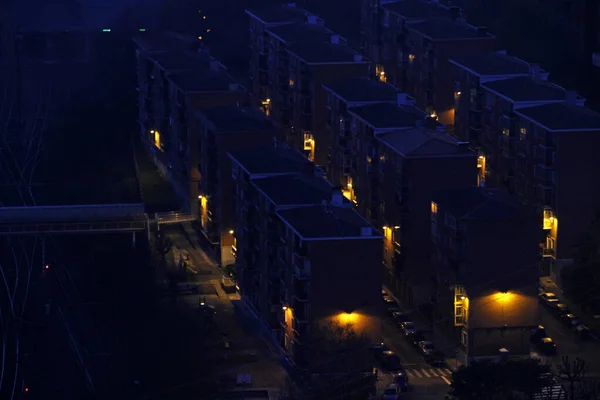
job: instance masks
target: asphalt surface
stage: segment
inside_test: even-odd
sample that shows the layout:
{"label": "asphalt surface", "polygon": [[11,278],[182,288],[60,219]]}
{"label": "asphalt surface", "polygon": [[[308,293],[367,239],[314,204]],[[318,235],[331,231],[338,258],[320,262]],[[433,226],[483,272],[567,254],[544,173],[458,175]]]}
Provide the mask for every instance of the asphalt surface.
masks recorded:
{"label": "asphalt surface", "polygon": [[[403,369],[408,378],[409,387],[408,392],[401,394],[401,398],[410,399],[444,399],[448,391],[452,373],[452,365],[447,365],[444,367],[434,367],[425,362],[424,358],[416,348],[411,344],[391,318],[383,314],[382,319],[383,340],[385,345],[398,354],[402,361]],[[395,374],[391,372],[387,372],[382,367],[378,375],[377,394],[381,396],[386,387],[392,383]],[[424,329],[419,319],[418,315],[413,315],[418,328]],[[409,316],[415,312],[407,312]]]}

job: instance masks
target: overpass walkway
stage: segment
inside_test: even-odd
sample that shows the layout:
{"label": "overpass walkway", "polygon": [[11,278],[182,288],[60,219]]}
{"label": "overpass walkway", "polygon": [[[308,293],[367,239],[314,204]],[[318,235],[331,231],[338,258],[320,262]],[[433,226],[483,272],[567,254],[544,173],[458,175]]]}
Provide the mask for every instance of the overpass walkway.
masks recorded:
{"label": "overpass walkway", "polygon": [[196,219],[193,215],[178,211],[159,213],[150,216],[144,212],[144,203],[133,203],[129,204],[106,204],[84,205],[49,206],[0,207],[0,235],[49,234],[104,233],[122,233],[144,231],[149,232],[151,226],[155,225],[159,230],[161,225],[175,224],[192,221]]}

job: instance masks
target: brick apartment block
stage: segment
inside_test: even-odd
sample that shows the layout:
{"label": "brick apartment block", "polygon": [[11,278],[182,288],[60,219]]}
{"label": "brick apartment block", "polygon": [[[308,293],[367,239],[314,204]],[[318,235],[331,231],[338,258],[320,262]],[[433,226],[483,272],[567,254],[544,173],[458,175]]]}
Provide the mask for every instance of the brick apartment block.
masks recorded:
{"label": "brick apartment block", "polygon": [[532,328],[538,325],[538,315],[539,239],[541,232],[538,215],[532,207],[523,205],[513,196],[498,189],[472,188],[437,192],[432,196],[430,233],[433,245],[432,256],[436,273],[436,306],[434,313],[436,334],[454,335],[454,342],[459,343],[457,357],[461,363],[466,364],[479,358],[496,357],[502,354],[500,348],[514,356],[530,356],[530,333]]}
{"label": "brick apartment block", "polygon": [[196,112],[197,127],[197,149],[199,153],[199,163],[194,167],[198,170],[199,181],[193,189],[198,192],[194,201],[199,218],[202,231],[213,246],[215,259],[225,266],[235,262],[232,250],[234,243],[235,221],[235,206],[233,196],[235,189],[230,159],[228,153],[270,145],[275,141],[278,131],[267,117],[257,109],[249,107],[225,107],[201,110]]}
{"label": "brick apartment block", "polygon": [[322,178],[322,172],[298,152],[289,148],[263,148],[242,152],[232,153],[233,171],[236,181],[236,261],[239,290],[256,312],[275,340],[295,364],[301,365],[315,361],[308,345],[318,323],[328,322],[351,323],[374,340],[380,338],[379,310],[380,306],[381,278],[376,271],[381,264],[381,234],[354,210],[351,202],[344,198],[341,192]]}

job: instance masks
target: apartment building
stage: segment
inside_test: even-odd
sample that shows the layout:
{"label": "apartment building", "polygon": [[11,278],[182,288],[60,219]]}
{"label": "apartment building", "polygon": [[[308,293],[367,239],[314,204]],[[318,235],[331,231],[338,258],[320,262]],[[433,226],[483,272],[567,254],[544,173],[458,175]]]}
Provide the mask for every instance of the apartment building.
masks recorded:
{"label": "apartment building", "polygon": [[261,106],[264,101],[269,97],[269,91],[270,83],[268,71],[269,59],[269,39],[266,29],[274,27],[299,22],[303,22],[310,16],[311,20],[317,18],[304,9],[297,7],[295,3],[291,3],[255,9],[250,9],[244,10],[249,17],[249,41],[251,52],[249,66],[249,90],[254,105]]}
{"label": "apartment building", "polygon": [[376,136],[384,133],[413,127],[423,124],[437,124],[437,122],[430,120],[424,112],[414,107],[414,101],[404,94],[398,94],[396,103],[369,104],[350,108],[346,111],[350,117],[349,132],[345,132],[342,137],[348,138],[345,144],[342,139],[338,140],[344,145],[341,162],[337,159],[335,168],[342,181],[342,185],[348,198],[355,202],[358,211],[374,224],[381,219],[381,202],[378,178],[381,154],[380,153],[381,145]]}
{"label": "apartment building", "polygon": [[454,86],[453,82],[454,74],[453,65],[448,62],[454,57],[476,54],[486,54],[494,50],[495,44],[495,37],[488,33],[485,27],[475,27],[459,20],[435,19],[412,24],[407,30],[402,55],[401,65],[406,65],[404,83],[400,86],[404,92],[415,98],[417,106],[436,116],[441,122],[447,125],[453,124],[454,118]]}
{"label": "apartment building", "polygon": [[398,93],[397,89],[388,84],[364,77],[334,82],[322,86],[327,93],[327,107],[329,115],[327,119],[328,136],[334,139],[330,151],[328,178],[333,183],[342,187],[347,198],[352,199],[351,191],[352,187],[352,181],[350,175],[350,160],[346,161],[346,170],[344,170],[344,156],[348,157],[350,153],[352,116],[349,114],[349,110],[355,107],[384,103],[401,104],[407,100],[403,94]]}
{"label": "apartment building", "polygon": [[433,246],[432,257],[435,264],[437,289],[435,317],[438,322],[435,326],[437,335],[454,335],[454,343],[458,343],[457,359],[465,365],[475,360],[503,356],[530,356],[530,329],[539,324],[538,304],[539,252],[538,242],[541,232],[538,215],[533,208],[524,205],[508,193],[495,189],[471,187],[465,189],[441,191],[434,194],[430,206],[431,221],[430,229]]}
{"label": "apartment building", "polygon": [[145,142],[154,142],[154,138],[150,131],[154,130],[154,105],[153,100],[156,91],[155,87],[155,63],[150,57],[175,51],[195,51],[199,48],[199,44],[188,37],[181,36],[168,32],[158,32],[154,33],[146,33],[137,35],[133,39],[136,45],[137,77],[138,103],[138,119],[140,124],[141,136]]}
{"label": "apartment building", "polygon": [[600,169],[597,163],[589,161],[595,159],[595,150],[600,144],[600,115],[580,105],[574,92],[570,92],[570,101],[520,108],[514,111],[514,126],[516,133],[510,132],[504,146],[502,155],[513,169],[509,169],[509,177],[514,183],[509,182],[508,189],[513,191],[519,199],[535,206],[541,214],[539,222],[545,233],[543,241],[543,273],[550,276],[556,281],[560,281],[560,269],[571,262],[574,248],[579,242],[581,235],[586,231],[599,208],[600,200],[600,189],[597,179]]}
{"label": "apartment building", "polygon": [[[484,100],[481,85],[493,81],[521,77],[531,76],[538,66],[515,57],[507,55],[506,51],[497,51],[492,53],[453,58],[449,62],[455,66],[454,83],[455,83],[454,96],[455,100],[454,135],[463,141],[469,141],[475,149],[479,147],[481,132],[483,128],[482,115]],[[549,73],[539,69],[539,78],[547,81]]]}
{"label": "apartment building", "polygon": [[373,339],[380,338],[379,308],[381,284],[380,276],[372,273],[372,265],[378,266],[381,260],[381,235],[352,209],[352,204],[335,188],[322,178],[322,172],[299,152],[290,148],[270,148],[255,149],[230,154],[236,185],[236,244],[235,248],[238,286],[243,297],[257,312],[264,326],[268,328],[273,338],[298,366],[312,361],[308,344],[311,333],[318,323],[336,322],[344,325],[350,323]]}
{"label": "apartment building", "polygon": [[287,141],[294,147],[304,151],[308,158],[322,168],[326,169],[329,162],[329,150],[334,140],[327,133],[327,125],[328,111],[326,107],[327,95],[322,85],[333,82],[359,77],[367,77],[370,63],[343,42],[338,35],[333,35],[327,41],[308,43],[301,43],[293,44],[288,48],[289,60],[289,79],[293,84],[291,90],[291,96],[286,97],[290,102],[288,107],[291,111],[291,131]]}
{"label": "apartment building", "polygon": [[298,175],[303,172],[307,175],[319,174],[312,163],[302,154],[297,150],[286,147],[265,146],[234,152],[229,154],[232,166],[232,176],[235,186],[232,197],[235,205],[233,234],[234,242],[232,253],[236,260],[237,278],[241,291],[245,294],[250,303],[258,309],[258,298],[253,298],[252,291],[245,289],[256,280],[254,275],[257,270],[246,270],[246,265],[254,265],[252,253],[260,248],[254,249],[252,242],[249,248],[243,243],[250,243],[248,237],[249,231],[254,227],[253,218],[256,211],[250,200],[256,197],[255,188],[251,183],[256,179],[288,175]]}
{"label": "apartment building", "polygon": [[197,203],[199,175],[197,166],[199,162],[199,124],[195,111],[210,108],[242,105],[247,102],[247,93],[245,88],[237,83],[218,63],[212,63],[209,67],[203,70],[187,71],[167,75],[168,87],[168,105],[166,109],[170,111],[169,122],[169,128],[167,132],[154,132],[155,142],[159,150],[169,149],[174,156],[169,159],[166,171],[176,193],[180,199],[183,209],[194,214],[198,211]]}
{"label": "apartment building", "polygon": [[215,259],[225,266],[235,262],[232,250],[234,243],[235,221],[235,205],[232,196],[236,188],[232,176],[232,166],[228,153],[270,145],[275,141],[277,130],[264,114],[255,108],[245,107],[222,107],[196,111],[195,115],[198,122],[196,144],[198,152],[198,163],[192,166],[197,169],[198,182],[192,182],[191,192],[196,192],[195,209],[198,214],[202,231],[212,245]]}
{"label": "apartment building", "polygon": [[420,126],[383,133],[375,138],[380,144],[378,171],[374,172],[371,179],[377,182],[377,206],[380,210],[377,225],[383,227],[384,239],[383,269],[386,285],[410,307],[429,303],[434,295],[434,287],[432,283],[435,276],[431,261],[430,205],[432,196],[436,191],[470,187],[476,185],[476,154],[469,147],[468,143],[460,142],[446,133]]}
{"label": "apartment building", "polygon": [[400,1],[382,1],[380,5],[370,9],[377,14],[377,18],[367,28],[367,32],[370,32],[370,39],[365,38],[366,45],[365,54],[373,62],[374,67],[373,71],[378,79],[384,80],[402,89],[404,73],[402,55],[408,28],[412,24],[431,19],[458,19],[462,16],[459,7],[448,7],[435,1],[419,0],[402,0]]}
{"label": "apartment building", "polygon": [[[266,99],[262,99],[261,108],[272,117],[277,124],[289,131],[292,120],[292,111],[290,106],[293,102],[293,87],[295,83],[290,76],[288,47],[295,43],[306,43],[327,41],[336,34],[324,26],[323,20],[309,15],[305,22],[293,24],[282,25],[270,28],[266,31],[268,36],[268,62],[267,67],[270,84]],[[340,42],[346,40],[339,37]]]}
{"label": "apartment building", "polygon": [[[243,271],[243,279],[239,281],[240,291],[250,302],[269,329],[279,331],[280,326],[279,315],[281,311],[281,280],[284,269],[276,262],[282,250],[280,245],[283,234],[283,226],[278,226],[278,219],[275,214],[278,210],[305,206],[320,205],[324,202],[329,202],[334,195],[342,196],[339,189],[335,190],[328,182],[319,175],[317,170],[307,168],[299,173],[273,176],[252,180],[248,189],[244,194],[244,198],[251,203],[242,222],[248,227],[240,237],[236,237],[237,251],[245,253],[243,257],[237,259],[239,268]],[[341,205],[352,206],[348,199],[337,199],[342,201]]]}

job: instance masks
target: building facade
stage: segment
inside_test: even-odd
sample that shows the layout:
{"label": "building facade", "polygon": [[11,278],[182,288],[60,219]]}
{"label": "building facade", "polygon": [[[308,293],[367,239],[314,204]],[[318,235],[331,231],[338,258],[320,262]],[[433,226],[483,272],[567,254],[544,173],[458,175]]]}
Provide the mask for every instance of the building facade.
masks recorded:
{"label": "building facade", "polygon": [[251,52],[249,67],[249,89],[252,99],[253,105],[260,106],[264,106],[263,104],[269,96],[269,88],[271,84],[269,77],[269,36],[267,32],[268,28],[299,22],[304,22],[308,16],[315,17],[307,11],[301,8],[297,8],[294,2],[286,5],[278,5],[270,7],[255,9],[248,9],[245,11],[249,18],[249,40]]}
{"label": "building facade", "polygon": [[349,324],[372,340],[380,340],[379,316],[381,280],[371,269],[381,262],[381,235],[353,210],[352,203],[345,199],[339,189],[333,187],[321,177],[323,173],[298,152],[288,148],[272,148],[231,154],[237,183],[236,194],[237,213],[236,250],[238,286],[241,294],[255,310],[275,341],[296,365],[306,365],[314,362],[316,354],[311,346],[313,335],[322,327],[331,323],[343,325]]}
{"label": "building facade", "polygon": [[254,108],[246,107],[224,107],[207,109],[195,112],[198,123],[197,138],[198,163],[193,166],[197,169],[198,179],[195,189],[197,193],[194,203],[202,231],[213,247],[214,258],[224,266],[236,263],[232,252],[235,239],[235,206],[232,194],[236,190],[232,176],[232,165],[228,153],[245,150],[272,144],[277,136],[277,130],[264,114]]}
{"label": "building facade", "polygon": [[457,358],[465,365],[475,360],[489,358],[493,359],[503,355],[528,357],[530,353],[530,330],[539,324],[538,302],[539,254],[538,242],[541,231],[537,214],[533,208],[523,205],[514,197],[497,189],[471,187],[466,189],[437,192],[432,196],[430,229],[433,246],[432,258],[435,264],[437,290],[436,295],[435,334],[452,335],[458,346]]}
{"label": "building facade", "polygon": [[476,185],[476,154],[469,147],[468,143],[460,142],[445,133],[419,126],[380,134],[375,138],[379,144],[378,161],[378,168],[372,172],[371,179],[378,184],[371,189],[377,193],[379,211],[376,224],[383,229],[384,236],[383,261],[383,274],[385,283],[404,303],[408,308],[430,303],[434,294],[434,281],[435,275],[431,261],[430,205],[431,197],[435,191],[470,187]]}

